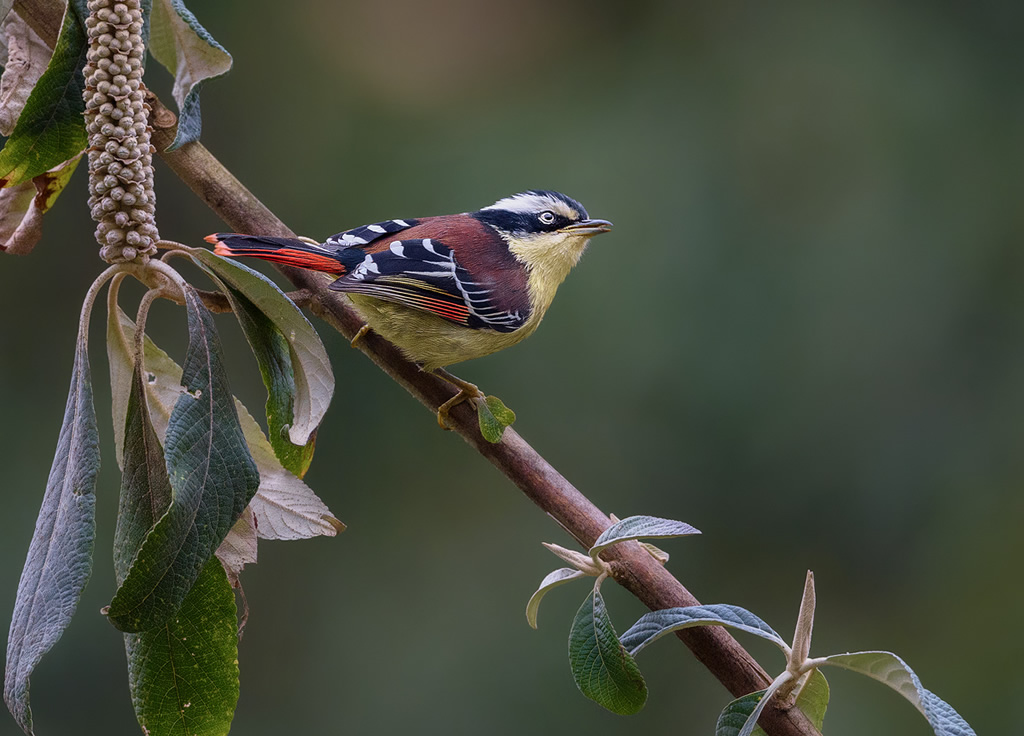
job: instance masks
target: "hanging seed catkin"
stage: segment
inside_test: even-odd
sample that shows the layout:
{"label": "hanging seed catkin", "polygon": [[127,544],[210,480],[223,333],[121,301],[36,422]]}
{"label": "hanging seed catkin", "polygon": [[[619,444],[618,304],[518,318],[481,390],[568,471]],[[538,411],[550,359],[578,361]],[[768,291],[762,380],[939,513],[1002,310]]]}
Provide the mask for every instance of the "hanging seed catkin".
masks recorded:
{"label": "hanging seed catkin", "polygon": [[87,26],[89,45],[85,70],[85,115],[89,142],[90,206],[92,218],[98,223],[95,234],[104,260],[111,263],[129,261],[154,254],[159,237],[154,218],[155,205],[148,105],[145,101],[141,82],[145,49],[141,37],[143,23],[139,0],[90,0]]}

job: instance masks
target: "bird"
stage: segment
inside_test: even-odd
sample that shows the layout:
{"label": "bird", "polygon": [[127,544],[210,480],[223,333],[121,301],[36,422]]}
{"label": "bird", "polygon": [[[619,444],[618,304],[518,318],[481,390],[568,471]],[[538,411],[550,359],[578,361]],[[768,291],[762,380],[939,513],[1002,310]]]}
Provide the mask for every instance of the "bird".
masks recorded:
{"label": "bird", "polygon": [[251,257],[337,276],[328,289],[347,294],[367,323],[353,339],[353,346],[370,328],[395,345],[410,360],[455,386],[460,391],[438,408],[438,423],[446,429],[448,411],[459,402],[485,396],[478,387],[447,372],[448,366],[491,354],[517,344],[536,330],[552,302],[558,287],[582,256],[591,237],[611,230],[612,222],[591,218],[579,202],[559,192],[539,189],[513,194],[475,212],[419,218],[392,219],[347,230],[319,242],[306,238],[286,238],[218,232],[206,238],[219,256]]}

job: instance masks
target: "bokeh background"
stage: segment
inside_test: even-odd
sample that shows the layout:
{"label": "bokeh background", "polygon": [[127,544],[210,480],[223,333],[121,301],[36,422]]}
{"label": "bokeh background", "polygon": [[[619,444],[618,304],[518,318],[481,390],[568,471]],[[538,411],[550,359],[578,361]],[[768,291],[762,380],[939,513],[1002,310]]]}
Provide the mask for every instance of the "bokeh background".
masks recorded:
{"label": "bokeh background", "polygon": [[[224,0],[194,9],[235,58],[235,71],[203,90],[204,143],[298,232],[319,237],[378,219],[474,210],[512,192],[535,187],[563,190],[617,227],[597,240],[564,285],[542,329],[524,345],[457,369],[518,411],[517,430],[603,509],[622,515],[645,513],[687,520],[705,535],[666,543],[672,569],[701,600],[747,606],[785,634],[792,630],[805,569],[816,571],[819,601],[813,654],[877,648],[898,652],[982,733],[1021,733],[1015,707],[1022,695],[1024,515],[1024,99],[1020,84],[1024,6],[1016,3],[785,4],[561,2]],[[525,601],[556,561],[539,543],[568,538],[508,482],[324,325],[339,385],[308,480],[350,529],[337,539],[265,544],[243,580],[252,614],[241,647],[242,694],[233,732],[240,734],[710,733],[729,696],[675,639],[639,656],[652,694],[646,710],[631,719],[608,714],[576,692],[567,664],[565,638],[586,585],[562,587],[546,598],[536,633],[523,620]],[[81,171],[47,220],[44,240],[29,258],[0,257],[0,493],[0,623],[5,629],[63,413],[79,302],[98,269]],[[119,480],[111,442],[101,310],[94,321],[92,358],[103,443],[96,569],[75,621],[32,680],[40,734],[135,734],[120,636],[98,613],[115,589],[109,555]],[[827,734],[929,734],[911,705],[877,683],[834,671]],[[158,171],[158,222],[164,236],[191,243],[224,226],[161,165]],[[257,371],[236,325],[221,318],[235,391],[256,409],[263,401]],[[184,316],[168,304],[154,312],[153,334],[173,352],[184,348]],[[612,616],[621,632],[643,611],[625,592],[606,585]],[[740,636],[772,671],[783,665],[775,650]],[[169,79],[152,68],[149,81],[168,98]],[[0,716],[0,735],[19,732],[11,719]]]}

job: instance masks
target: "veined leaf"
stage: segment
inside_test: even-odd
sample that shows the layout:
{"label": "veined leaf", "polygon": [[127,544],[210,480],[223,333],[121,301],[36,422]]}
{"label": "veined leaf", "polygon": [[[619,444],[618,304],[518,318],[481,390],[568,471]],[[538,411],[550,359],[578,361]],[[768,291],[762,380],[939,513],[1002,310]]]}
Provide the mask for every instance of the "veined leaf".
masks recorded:
{"label": "veined leaf", "polygon": [[743,608],[726,604],[713,604],[657,610],[645,614],[621,636],[622,645],[634,656],[645,647],[665,635],[674,631],[695,626],[720,625],[741,630],[771,641],[785,651],[788,646],[781,636],[757,616]]}
{"label": "veined leaf", "polygon": [[27,181],[56,167],[79,154],[88,144],[83,116],[84,108],[83,96],[84,84],[83,69],[87,47],[85,34],[78,22],[70,2],[55,50],[47,68],[31,92],[14,129],[0,154],[0,186],[12,186]]}
{"label": "veined leaf", "polygon": [[[268,382],[267,375],[276,376],[284,362],[278,343],[255,313],[260,311],[287,341],[294,378],[294,395],[290,397],[270,398],[268,402],[268,423],[271,406],[284,407],[291,406],[293,415],[288,432],[292,445],[304,446],[320,423],[330,403],[334,390],[334,379],[328,356],[316,331],[293,302],[272,282],[261,274],[235,261],[221,257],[205,249],[197,248],[189,251],[200,265],[247,299],[256,311],[243,304],[239,319],[261,366],[268,392],[286,392],[291,388],[285,380]],[[271,442],[277,450],[274,427],[282,421],[289,422],[287,415],[273,421]]]}
{"label": "veined leaf", "polygon": [[539,587],[531,597],[526,608],[526,616],[531,627],[537,629],[537,617],[541,600],[552,589],[577,578],[586,577],[586,573],[572,568],[560,568],[548,574],[542,581]]}
{"label": "veined leaf", "polygon": [[10,12],[14,0],[4,0],[0,5],[0,16],[3,20],[0,31],[7,58],[0,83],[0,134],[7,136],[11,134],[33,88],[47,66],[53,51],[16,12]]}
{"label": "veined leaf", "polygon": [[496,444],[501,441],[505,429],[513,424],[516,419],[515,413],[510,409],[496,396],[486,396],[484,400],[478,404],[478,421],[482,435],[488,442]]}
{"label": "veined leaf", "polygon": [[[227,734],[239,694],[234,596],[217,559],[208,561],[173,619],[152,631],[125,634],[132,702],[140,724],[150,736],[170,736],[178,734]],[[121,499],[114,545],[116,577],[122,583],[148,532],[171,505],[172,491],[159,441],[150,419],[145,397],[146,381],[138,365],[134,372],[127,408]]]}
{"label": "veined leaf", "polygon": [[53,204],[66,185],[81,159],[79,155],[32,179],[0,190],[0,251],[21,255],[29,253],[38,242],[42,234],[42,216]]}
{"label": "veined leaf", "polygon": [[122,481],[114,545],[115,572],[118,584],[122,584],[129,572],[131,565],[149,532],[170,506],[173,494],[165,463],[164,453],[152,423],[145,395],[145,378],[141,372],[141,366],[134,366],[125,420]]}
{"label": "veined leaf", "polygon": [[154,58],[174,75],[175,81],[172,93],[179,109],[177,135],[168,150],[172,150],[186,143],[199,140],[201,129],[199,97],[200,88],[205,81],[221,76],[231,69],[232,61],[230,54],[217,42],[185,6],[183,0],[153,0],[150,27],[149,49]]}
{"label": "veined leaf", "polygon": [[628,715],[638,712],[644,706],[647,696],[647,688],[636,662],[620,643],[616,635],[599,589],[595,587],[577,613],[570,632],[569,645],[570,666],[576,683],[583,694],[614,713]]}
{"label": "veined leaf", "polygon": [[[828,682],[818,669],[814,669],[800,691],[795,704],[808,718],[817,730],[821,731],[830,696]],[[765,689],[744,696],[729,703],[720,715],[716,725],[715,736],[737,736],[748,720],[765,694]],[[758,726],[754,726],[751,736],[766,736],[765,732]]]}
{"label": "veined leaf", "polygon": [[649,516],[638,515],[629,517],[613,524],[601,534],[589,551],[589,555],[595,555],[600,551],[610,546],[623,541],[641,539],[668,538],[700,534],[700,531],[690,525],[680,521]]}
{"label": "veined leaf", "polygon": [[323,536],[334,536],[345,529],[345,525],[334,517],[324,502],[298,477],[281,465],[276,456],[273,449],[257,423],[237,399],[236,404],[244,436],[260,473],[260,487],[250,503],[258,538],[274,540],[290,540]]}
{"label": "veined leaf", "polygon": [[219,559],[208,560],[173,618],[153,631],[125,635],[129,666],[129,680],[134,708],[140,724],[148,736],[223,736],[228,733],[239,695],[239,676],[237,656],[237,623],[234,593]]}
{"label": "veined leaf", "polygon": [[9,635],[6,659],[4,698],[13,716],[26,733],[32,734],[32,716],[29,704],[29,679],[36,666],[62,635],[75,611],[91,572],[95,529],[95,489],[99,463],[98,431],[94,408],[87,348],[90,303],[86,303],[81,316],[70,389],[56,451],[36,525],[19,584]]}
{"label": "veined leaf", "polygon": [[131,632],[150,630],[172,619],[206,562],[212,556],[255,493],[259,483],[259,475],[244,440],[222,364],[219,341],[211,316],[192,287],[184,288],[190,339],[183,369],[183,384],[187,390],[178,397],[167,428],[165,455],[173,493],[172,504],[147,537],[109,607],[109,618],[120,630]]}
{"label": "veined leaf", "polygon": [[871,677],[895,690],[914,705],[925,717],[937,736],[975,736],[975,731],[950,705],[923,687],[915,672],[897,655],[884,651],[866,651],[862,652],[833,655],[825,658],[822,664],[842,667]]}

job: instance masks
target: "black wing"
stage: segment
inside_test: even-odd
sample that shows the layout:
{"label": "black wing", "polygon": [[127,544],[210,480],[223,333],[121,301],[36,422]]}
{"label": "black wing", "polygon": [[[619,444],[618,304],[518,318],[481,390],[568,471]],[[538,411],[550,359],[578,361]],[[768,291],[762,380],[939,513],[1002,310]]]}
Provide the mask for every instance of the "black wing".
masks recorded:
{"label": "black wing", "polygon": [[386,235],[394,234],[415,226],[421,221],[417,219],[395,219],[358,227],[331,236],[322,244],[328,247],[345,248],[356,246],[360,247],[368,244]]}
{"label": "black wing", "polygon": [[393,241],[386,250],[367,254],[362,262],[352,268],[348,274],[331,284],[331,290],[363,294],[433,313],[452,322],[474,329],[490,329],[499,332],[511,332],[523,326],[529,317],[529,305],[502,293],[501,284],[474,276],[456,260],[451,249],[433,238]]}

